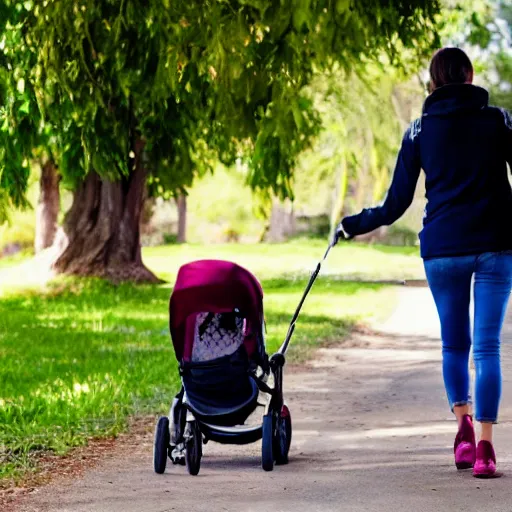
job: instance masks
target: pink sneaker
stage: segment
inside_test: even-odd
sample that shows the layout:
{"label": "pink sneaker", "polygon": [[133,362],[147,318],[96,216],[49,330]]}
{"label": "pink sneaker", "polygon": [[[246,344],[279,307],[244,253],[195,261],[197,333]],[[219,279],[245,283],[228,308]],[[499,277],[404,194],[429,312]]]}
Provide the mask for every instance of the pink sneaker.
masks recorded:
{"label": "pink sneaker", "polygon": [[476,444],[474,428],[471,416],[465,415],[462,420],[460,428],[455,440],[454,446],[455,462],[456,466],[459,470],[472,468],[474,466],[476,458]]}
{"label": "pink sneaker", "polygon": [[494,449],[492,445],[489,441],[480,441],[477,448],[476,456],[476,460],[473,471],[473,476],[477,478],[497,478],[502,475],[496,471],[496,457]]}

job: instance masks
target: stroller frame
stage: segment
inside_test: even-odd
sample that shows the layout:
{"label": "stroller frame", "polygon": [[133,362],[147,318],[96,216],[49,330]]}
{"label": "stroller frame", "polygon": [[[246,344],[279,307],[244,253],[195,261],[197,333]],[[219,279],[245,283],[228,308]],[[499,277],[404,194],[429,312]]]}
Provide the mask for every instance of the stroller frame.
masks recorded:
{"label": "stroller frame", "polygon": [[[257,374],[256,369],[250,370],[249,375],[259,391],[269,397],[266,402],[261,424],[253,426],[225,426],[213,424],[198,414],[188,400],[183,378],[185,367],[180,363],[180,375],[182,379],[182,388],[173,401],[168,416],[159,417],[155,431],[154,450],[154,469],[156,473],[164,473],[168,458],[176,465],[186,465],[190,475],[197,475],[200,469],[202,454],[202,446],[210,441],[225,444],[244,445],[262,440],[262,468],[266,471],[271,471],[277,465],[287,464],[292,434],[291,414],[284,400],[283,378],[286,355],[301,309],[333,245],[330,244],[323,258],[317,265],[309,281],[293,316],[284,341],[278,351],[261,364],[261,375]],[[274,386],[268,386],[268,379],[271,375]]]}

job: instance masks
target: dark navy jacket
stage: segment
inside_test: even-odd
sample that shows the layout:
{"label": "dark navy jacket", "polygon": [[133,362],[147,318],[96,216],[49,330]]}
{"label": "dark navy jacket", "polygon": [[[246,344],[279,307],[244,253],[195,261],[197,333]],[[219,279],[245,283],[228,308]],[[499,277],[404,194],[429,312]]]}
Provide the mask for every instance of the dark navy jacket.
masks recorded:
{"label": "dark navy jacket", "polygon": [[507,250],[512,250],[512,193],[508,178],[506,161],[512,166],[512,116],[503,110],[488,106],[488,92],[476,85],[446,85],[434,91],[425,101],[422,117],[413,122],[404,135],[392,182],[386,198],[381,206],[363,210],[360,214],[343,219],[343,228],[351,236],[367,233],[383,225],[390,225],[401,217],[412,202],[420,170],[425,171],[427,205],[420,238],[422,258],[429,258],[464,255]]}

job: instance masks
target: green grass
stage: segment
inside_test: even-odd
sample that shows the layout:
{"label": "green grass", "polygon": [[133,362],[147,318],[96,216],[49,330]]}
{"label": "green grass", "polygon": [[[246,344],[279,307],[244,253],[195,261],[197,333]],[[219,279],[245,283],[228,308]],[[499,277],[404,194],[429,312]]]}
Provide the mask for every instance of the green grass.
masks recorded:
{"label": "green grass", "polygon": [[[191,244],[145,248],[143,252],[144,261],[163,279],[173,281],[180,265],[188,261],[201,258],[226,259],[234,261],[253,271],[257,276],[270,277],[309,275],[324,254],[328,244],[323,240],[305,240],[300,239],[284,244],[238,244],[195,245]],[[424,276],[423,268],[418,249],[413,247],[368,246],[360,244],[348,243],[340,244],[331,251],[322,271],[324,275],[330,275],[345,279],[359,279],[396,280],[419,278]]]}
{"label": "green grass", "polygon": [[[42,291],[13,291],[9,285],[0,303],[0,478],[18,476],[34,466],[34,452],[48,449],[62,454],[93,436],[112,435],[124,429],[128,415],[165,412],[179,384],[175,361],[167,329],[168,320],[167,309],[171,284],[155,286],[112,285],[99,280],[59,279]],[[322,243],[295,243],[270,246],[188,246],[155,248],[144,252],[145,262],[161,276],[172,280],[179,266],[186,261],[202,257],[228,258],[245,264],[261,279],[264,288],[269,352],[275,351],[283,339],[290,319],[307,281],[307,273],[322,253]],[[356,322],[385,316],[393,305],[393,290],[379,285],[341,282],[327,276],[320,277],[306,303],[297,326],[290,352],[291,360],[299,361],[311,356],[311,348],[342,339]],[[400,268],[412,270],[417,262],[415,254],[360,247],[335,250],[325,270],[331,273],[351,269],[349,274],[388,278]],[[23,286],[23,274],[13,263],[0,272],[0,292],[2,292],[2,273],[17,277],[18,285]]]}

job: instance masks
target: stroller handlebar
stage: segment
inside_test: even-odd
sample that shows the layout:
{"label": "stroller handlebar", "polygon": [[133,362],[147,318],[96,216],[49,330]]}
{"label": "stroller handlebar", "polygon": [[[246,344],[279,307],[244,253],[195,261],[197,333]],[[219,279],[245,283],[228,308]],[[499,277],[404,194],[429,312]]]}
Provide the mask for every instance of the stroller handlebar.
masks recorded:
{"label": "stroller handlebar", "polygon": [[284,341],[277,353],[283,355],[285,355],[295,329],[296,322],[298,318],[303,305],[312,287],[320,272],[322,264],[324,263],[327,258],[330,251],[336,243],[333,240],[329,245],[324,255],[322,260],[318,262],[316,268],[312,274],[304,292],[293,316]]}

